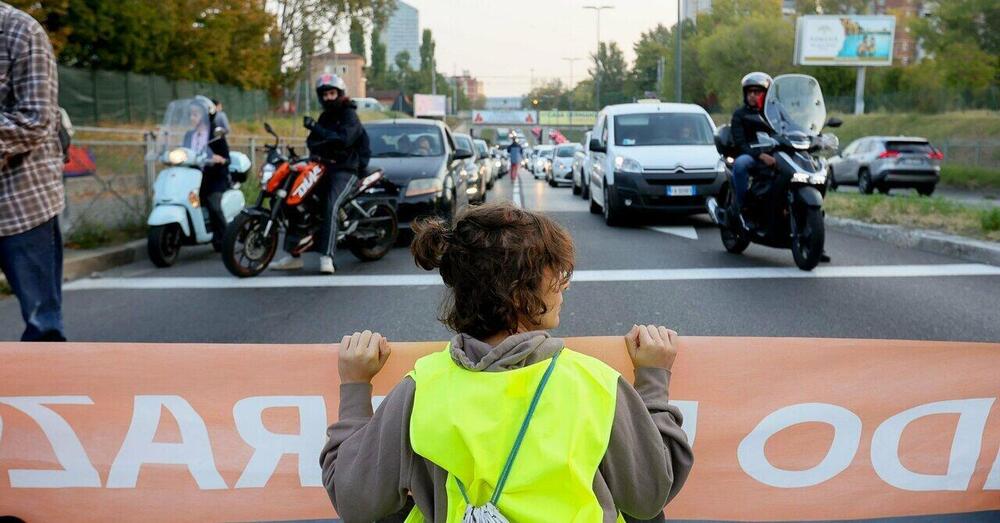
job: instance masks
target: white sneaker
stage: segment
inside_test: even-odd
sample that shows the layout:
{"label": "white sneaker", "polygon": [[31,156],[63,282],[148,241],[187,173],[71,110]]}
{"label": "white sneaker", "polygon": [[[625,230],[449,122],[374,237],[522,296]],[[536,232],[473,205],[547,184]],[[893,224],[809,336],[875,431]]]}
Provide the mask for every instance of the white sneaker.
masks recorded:
{"label": "white sneaker", "polygon": [[335,268],[332,257],[328,256],[320,256],[320,272],[324,274],[335,274]]}
{"label": "white sneaker", "polygon": [[301,257],[294,257],[289,255],[276,262],[269,267],[274,270],[300,270],[303,266],[303,261]]}

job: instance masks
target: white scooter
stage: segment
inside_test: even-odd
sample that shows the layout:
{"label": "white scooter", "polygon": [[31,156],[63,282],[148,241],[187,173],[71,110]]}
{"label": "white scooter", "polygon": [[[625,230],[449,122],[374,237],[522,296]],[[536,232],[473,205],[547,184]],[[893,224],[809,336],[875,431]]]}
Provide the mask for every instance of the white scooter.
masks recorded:
{"label": "white scooter", "polygon": [[[189,142],[190,132],[176,132],[175,125],[179,117],[178,112],[189,114],[189,120],[194,123],[198,110],[209,110],[201,96],[195,99],[177,100],[170,104],[164,126],[160,129],[163,145],[159,161],[168,166],[159,173],[154,185],[153,208],[147,221],[149,228],[147,239],[147,248],[150,259],[157,267],[169,267],[176,262],[182,245],[197,245],[211,243],[213,238],[211,230],[209,213],[200,200],[199,193],[203,174],[202,169],[212,159],[209,153],[199,152],[179,144],[172,144],[179,137],[184,137],[184,142]],[[234,183],[222,194],[221,207],[227,223],[233,220],[245,206],[245,199],[238,183]],[[249,156],[233,150],[230,154],[229,171],[232,179],[244,180],[251,167]],[[221,138],[221,129],[217,129],[212,135],[212,140]]]}

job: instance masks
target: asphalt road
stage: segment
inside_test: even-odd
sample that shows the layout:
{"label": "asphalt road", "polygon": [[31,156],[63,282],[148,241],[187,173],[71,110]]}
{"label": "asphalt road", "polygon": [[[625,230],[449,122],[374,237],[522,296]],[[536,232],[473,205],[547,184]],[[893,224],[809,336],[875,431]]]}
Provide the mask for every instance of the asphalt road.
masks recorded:
{"label": "asphalt road", "polygon": [[[901,248],[829,230],[826,246],[834,261],[809,274],[796,270],[790,252],[752,245],[742,256],[726,254],[715,230],[704,216],[651,222],[628,228],[610,228],[588,210],[588,203],[564,188],[553,188],[522,173],[521,199],[526,208],[544,211],[570,229],[578,251],[576,278],[567,292],[557,336],[622,334],[635,322],[666,324],[686,335],[779,336],[984,341],[1000,341],[1000,268]],[[103,273],[98,277],[67,284],[63,293],[67,336],[76,341],[251,343],[310,343],[338,341],[343,334],[371,327],[399,341],[442,340],[450,333],[435,319],[444,289],[439,278],[416,267],[406,247],[398,247],[380,262],[361,263],[345,250],[337,255],[338,274],[324,277],[316,273],[317,258],[308,258],[305,271],[289,275],[272,272],[250,280],[238,280],[227,273],[217,255],[204,248],[188,249],[175,267],[159,270],[146,260]],[[0,340],[16,340],[23,328],[15,299],[0,299]],[[513,198],[513,188],[509,177],[500,180],[489,198]]]}

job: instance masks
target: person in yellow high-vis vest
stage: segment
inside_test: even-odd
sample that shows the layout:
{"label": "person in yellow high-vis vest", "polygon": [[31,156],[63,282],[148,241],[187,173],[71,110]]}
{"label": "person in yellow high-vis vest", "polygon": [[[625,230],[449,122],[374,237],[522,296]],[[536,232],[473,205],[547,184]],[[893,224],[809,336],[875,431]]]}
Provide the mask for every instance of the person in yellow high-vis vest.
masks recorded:
{"label": "person in yellow high-vis vest", "polygon": [[427,270],[438,269],[449,292],[440,318],[456,334],[443,350],[418,360],[413,371],[396,386],[373,414],[371,382],[391,353],[387,339],[368,330],[344,337],[339,348],[340,400],[339,420],[328,428],[328,441],[320,457],[324,486],[344,523],[380,521],[433,522],[596,522],[662,519],[662,508],[680,491],[693,463],[693,453],[681,428],[682,414],[668,399],[668,386],[678,346],[678,334],[661,326],[635,325],[625,336],[625,346],[636,368],[634,386],[601,361],[575,352],[545,332],[558,326],[563,292],[567,289],[574,265],[574,249],[570,235],[550,218],[503,203],[492,203],[464,210],[452,227],[439,219],[417,223],[411,249],[418,265]]}

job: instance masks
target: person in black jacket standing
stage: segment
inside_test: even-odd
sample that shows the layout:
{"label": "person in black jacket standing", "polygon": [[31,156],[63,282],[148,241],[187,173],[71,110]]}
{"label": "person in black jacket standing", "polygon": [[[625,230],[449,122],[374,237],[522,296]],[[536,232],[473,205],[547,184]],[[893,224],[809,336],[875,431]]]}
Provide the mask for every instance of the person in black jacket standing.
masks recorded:
{"label": "person in black jacket standing", "polygon": [[[350,189],[357,181],[358,174],[366,170],[370,156],[369,138],[356,112],[357,106],[347,95],[345,82],[337,75],[326,73],[319,77],[316,84],[316,93],[324,110],[317,121],[308,116],[304,117],[304,126],[311,131],[306,141],[311,155],[317,156],[327,162],[326,186],[328,190],[325,209],[326,217],[317,239],[317,250],[320,254],[320,273],[329,274],[335,273],[334,258],[339,221],[337,214]],[[302,258],[289,256],[271,266],[277,270],[292,270],[302,268]]]}
{"label": "person in black jacket standing", "polygon": [[731,130],[733,142],[740,152],[734,163],[733,170],[734,211],[733,216],[739,216],[744,203],[749,184],[749,173],[751,168],[765,166],[770,167],[775,165],[775,160],[771,155],[754,150],[751,146],[757,142],[756,137],[758,132],[771,134],[772,130],[763,113],[765,97],[773,82],[770,76],[762,72],[755,72],[745,75],[741,81],[744,105],[733,114],[731,122]]}

